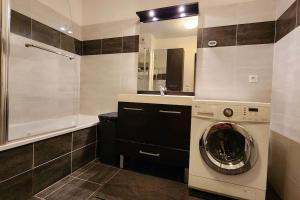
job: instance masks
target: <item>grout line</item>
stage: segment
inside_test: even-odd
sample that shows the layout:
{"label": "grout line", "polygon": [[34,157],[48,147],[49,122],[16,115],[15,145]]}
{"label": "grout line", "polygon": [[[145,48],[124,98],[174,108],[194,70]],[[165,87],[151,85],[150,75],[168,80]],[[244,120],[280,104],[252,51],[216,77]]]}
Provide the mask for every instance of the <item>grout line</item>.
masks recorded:
{"label": "grout line", "polygon": [[80,180],[86,182],[98,185],[102,186],[103,184],[98,183],[91,181],[86,180],[81,178],[70,175],[71,178],[72,176],[72,178]]}
{"label": "grout line", "polygon": [[48,164],[53,161],[57,160],[65,156],[70,154],[72,152],[69,152],[53,159],[48,161],[33,168],[34,169],[35,169],[44,165]]}
{"label": "grout line", "polygon": [[4,182],[8,181],[16,177],[24,174],[28,172],[32,171],[32,169],[28,169],[30,170],[27,170],[23,172],[13,176],[2,181],[0,181],[0,184]]}
{"label": "grout line", "polygon": [[[91,162],[94,162],[94,163],[89,166],[89,167],[88,167],[76,176],[73,176],[72,174],[71,175],[72,177],[78,177],[81,176],[82,174],[85,173],[87,170],[89,170],[91,167],[93,167],[94,165],[96,165],[96,162],[94,162],[95,160]],[[76,172],[77,170],[73,172]],[[89,165],[89,163],[87,165]],[[83,166],[84,167],[84,166]],[[79,170],[79,169],[78,170]]]}
{"label": "grout line", "polygon": [[95,141],[91,143],[85,146],[84,146],[72,151],[73,152],[75,152],[82,149],[92,145],[97,143],[95,142],[97,141]]}
{"label": "grout line", "polygon": [[[64,184],[59,187],[48,194],[43,198],[46,198],[52,194],[60,189],[72,181],[74,179],[71,179]],[[63,179],[60,180],[53,184],[48,187],[37,194],[41,193],[41,192],[46,190],[47,189],[48,189],[57,183],[63,180]],[[65,179],[66,177],[70,177],[73,178],[70,176],[66,176]]]}
{"label": "grout line", "polygon": [[88,200],[92,197],[95,195],[93,194],[96,194],[99,190],[100,192],[100,188],[101,190],[103,186],[100,186],[92,193],[91,194],[87,199]]}
{"label": "grout line", "polygon": [[106,184],[116,176],[121,170],[120,168],[117,172],[115,172],[113,176],[112,176],[103,183],[102,186],[101,186],[86,199],[89,199],[97,192]]}

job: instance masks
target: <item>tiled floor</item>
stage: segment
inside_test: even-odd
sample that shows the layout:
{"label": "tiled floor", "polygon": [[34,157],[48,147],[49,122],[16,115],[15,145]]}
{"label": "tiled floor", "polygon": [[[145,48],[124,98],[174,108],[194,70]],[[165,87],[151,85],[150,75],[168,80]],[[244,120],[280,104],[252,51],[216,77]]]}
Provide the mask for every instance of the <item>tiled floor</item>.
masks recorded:
{"label": "tiled floor", "polygon": [[30,200],[87,200],[85,199],[94,200],[171,200],[201,200],[197,198],[189,196],[187,186],[183,183],[142,174],[125,170],[121,170],[95,161],[80,169],[37,194]]}
{"label": "tiled floor", "polygon": [[[98,161],[94,161],[58,182],[47,188],[36,195],[30,200],[205,200],[203,199],[189,196],[187,185],[179,182],[138,173],[133,171],[123,170],[102,164]],[[211,197],[208,193],[205,199],[228,200],[228,198],[220,197]]]}

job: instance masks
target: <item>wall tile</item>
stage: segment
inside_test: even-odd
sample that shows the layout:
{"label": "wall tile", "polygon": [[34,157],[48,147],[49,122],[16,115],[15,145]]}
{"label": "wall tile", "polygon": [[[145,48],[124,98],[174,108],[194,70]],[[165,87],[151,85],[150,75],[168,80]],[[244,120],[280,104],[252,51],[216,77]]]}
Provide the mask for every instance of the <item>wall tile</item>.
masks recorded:
{"label": "wall tile", "polygon": [[75,39],[72,37],[68,35],[61,33],[61,49],[74,53],[76,53],[75,46]]}
{"label": "wall tile", "polygon": [[75,150],[79,148],[87,145],[92,143],[96,141],[96,126],[93,127],[77,131],[73,133],[73,150]]}
{"label": "wall tile", "polygon": [[32,171],[30,171],[25,173],[11,179],[7,181],[0,183],[0,199],[6,200],[10,200],[29,199],[32,195]]}
{"label": "wall tile", "polygon": [[295,29],[296,25],[296,17],[297,5],[297,1],[296,1],[283,13],[277,21],[276,24],[276,42],[278,41],[290,32]]}
{"label": "wall tile", "polygon": [[122,43],[123,39],[122,37],[117,37],[119,38],[113,38],[103,39],[102,42],[102,54],[109,54],[118,53],[122,53],[122,49],[123,47]]}
{"label": "wall tile", "polygon": [[32,169],[33,157],[33,145],[31,144],[32,145],[27,145],[5,151],[0,152],[0,164],[1,162],[0,169],[0,181],[2,181],[16,175],[24,172],[28,170]]}
{"label": "wall tile", "polygon": [[298,0],[297,9],[297,26],[299,26],[300,24],[300,5],[299,0]]}
{"label": "wall tile", "polygon": [[96,144],[93,144],[86,147],[73,152],[72,155],[72,169],[73,173],[75,171],[86,164],[95,159]]}
{"label": "wall tile", "polygon": [[139,36],[126,36],[128,37],[123,37],[123,53],[125,53],[138,52],[139,50]]}
{"label": "wall tile", "polygon": [[203,46],[203,28],[199,28],[197,34],[197,48],[202,48]]}
{"label": "wall tile", "polygon": [[38,166],[44,163],[63,155],[68,153],[71,152],[71,146],[72,134],[67,134],[65,135],[64,135],[45,140],[38,142],[34,144],[34,166]]}
{"label": "wall tile", "polygon": [[83,41],[82,52],[83,55],[97,55],[101,54],[101,50],[102,42],[101,40],[89,40],[87,41]]}
{"label": "wall tile", "polygon": [[244,24],[238,25],[237,38],[237,44],[240,45],[244,45],[263,44],[274,43],[275,31],[275,24],[274,20],[269,22],[265,22],[248,24]]}
{"label": "wall tile", "polygon": [[33,20],[32,21],[32,39],[38,41],[55,47],[60,48],[60,33],[52,28],[37,21]]}
{"label": "wall tile", "polygon": [[82,48],[83,42],[79,40],[75,39],[75,50],[76,54],[81,55],[82,55]]}
{"label": "wall tile", "polygon": [[11,32],[22,36],[24,37],[31,38],[31,19],[28,17],[17,12],[13,10],[11,10]]}
{"label": "wall tile", "polygon": [[205,48],[209,47],[208,44],[209,41],[217,41],[218,43],[217,47],[228,46],[235,46],[236,44],[236,34],[237,26],[235,25],[231,25],[233,26],[228,26],[218,27],[208,28],[204,29],[203,34],[203,47],[205,47]]}
{"label": "wall tile", "polygon": [[33,172],[33,193],[35,194],[49,186],[71,173],[71,154],[62,157],[51,162],[34,169]]}

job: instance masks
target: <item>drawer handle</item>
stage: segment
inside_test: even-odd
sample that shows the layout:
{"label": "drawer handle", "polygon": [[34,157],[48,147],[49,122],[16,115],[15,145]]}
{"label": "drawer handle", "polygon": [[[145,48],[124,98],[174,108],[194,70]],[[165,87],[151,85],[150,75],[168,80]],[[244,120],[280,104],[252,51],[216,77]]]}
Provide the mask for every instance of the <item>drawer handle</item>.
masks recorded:
{"label": "drawer handle", "polygon": [[140,149],[139,153],[145,155],[156,157],[159,157],[161,155],[159,153],[155,154],[147,152],[145,152],[141,150]]}
{"label": "drawer handle", "polygon": [[171,111],[163,110],[159,110],[160,113],[175,114],[181,114],[181,112],[177,111]]}
{"label": "drawer handle", "polygon": [[133,108],[125,107],[122,109],[126,110],[137,111],[142,111],[144,109],[137,108]]}

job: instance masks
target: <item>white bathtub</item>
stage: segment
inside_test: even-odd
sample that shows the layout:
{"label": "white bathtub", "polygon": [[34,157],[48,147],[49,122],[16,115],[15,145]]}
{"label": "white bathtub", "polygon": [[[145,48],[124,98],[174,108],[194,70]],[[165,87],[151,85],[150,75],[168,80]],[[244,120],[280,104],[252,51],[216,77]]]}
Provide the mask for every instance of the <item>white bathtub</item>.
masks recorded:
{"label": "white bathtub", "polygon": [[33,122],[22,124],[16,124],[9,127],[9,141],[7,144],[0,146],[0,151],[6,150],[12,148],[46,139],[57,136],[72,132],[78,130],[90,127],[98,124],[99,120],[97,116],[83,115],[78,115],[74,116],[69,116],[61,118]]}

